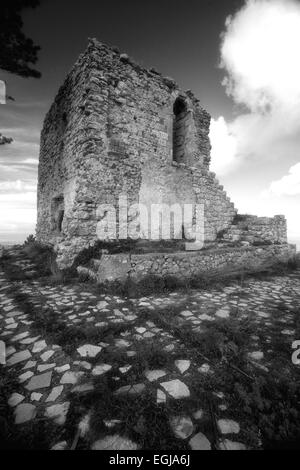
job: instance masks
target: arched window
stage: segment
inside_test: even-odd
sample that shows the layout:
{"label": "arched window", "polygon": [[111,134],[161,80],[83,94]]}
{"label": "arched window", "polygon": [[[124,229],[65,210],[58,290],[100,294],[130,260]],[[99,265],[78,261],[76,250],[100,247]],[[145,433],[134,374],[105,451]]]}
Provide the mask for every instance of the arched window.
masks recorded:
{"label": "arched window", "polygon": [[186,103],[184,99],[179,96],[174,103],[173,112],[173,161],[180,163],[185,162],[186,152],[187,128],[187,116],[188,116]]}

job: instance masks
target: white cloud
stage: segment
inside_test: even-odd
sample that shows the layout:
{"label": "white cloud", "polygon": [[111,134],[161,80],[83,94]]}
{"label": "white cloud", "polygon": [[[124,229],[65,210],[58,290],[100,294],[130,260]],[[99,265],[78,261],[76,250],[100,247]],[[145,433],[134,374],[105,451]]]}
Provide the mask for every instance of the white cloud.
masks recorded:
{"label": "white cloud", "polygon": [[34,232],[36,222],[37,210],[37,188],[35,180],[30,180],[26,182],[19,180],[12,181],[6,181],[0,182],[0,236],[4,234],[14,236],[14,237],[22,232],[26,233],[30,233]]}
{"label": "white cloud", "polygon": [[20,209],[21,209],[25,206],[29,205],[34,206],[36,203],[36,192],[30,192],[24,193],[20,192],[22,193],[14,193],[10,194],[8,193],[0,194],[0,206],[1,204],[5,210],[4,204],[5,205],[6,203],[7,209],[7,210],[2,212],[1,215],[2,219],[5,215],[4,212],[8,213],[9,212],[8,208],[13,205],[19,205]]}
{"label": "white cloud", "polygon": [[[248,108],[248,112],[242,112],[231,122],[227,123],[227,136],[223,133],[223,141],[231,143],[222,148],[222,135],[216,138],[217,134],[212,132],[212,165],[222,173],[235,169],[237,161],[242,163],[245,159],[254,163],[261,160],[279,162],[288,156],[292,162],[299,160],[300,128],[300,64],[299,55],[300,33],[300,2],[291,0],[248,0],[242,9],[226,20],[226,31],[222,34],[221,53],[221,66],[226,74],[224,83],[228,95],[232,97],[236,104]],[[223,160],[228,162],[227,166],[222,165]]]}
{"label": "white cloud", "polygon": [[37,165],[39,164],[39,160],[38,159],[28,158],[23,161],[20,162],[23,164],[33,165]]}
{"label": "white cloud", "polygon": [[1,152],[3,156],[9,156],[13,157],[15,156],[19,157],[34,158],[34,159],[38,158],[39,150],[39,143],[28,142],[19,138],[15,138],[13,133],[9,133],[5,131],[1,131],[3,134],[13,138],[14,139],[12,143],[6,146],[4,146]]}
{"label": "white cloud", "polygon": [[2,80],[0,80],[0,105],[5,105],[6,103],[6,85],[4,81]]}
{"label": "white cloud", "polygon": [[227,92],[233,97],[236,102],[245,104],[254,112],[265,111],[278,105],[294,109],[296,104],[300,102],[300,69],[299,54],[300,32],[300,6],[298,2],[290,0],[248,0],[243,8],[234,16],[227,19],[225,32],[221,48],[222,66],[228,73],[225,83],[227,87]]}
{"label": "white cloud", "polygon": [[12,223],[10,224],[1,222],[0,225],[0,229],[2,234],[3,233],[9,234],[16,231],[17,229],[17,225]]}
{"label": "white cloud", "polygon": [[[37,171],[39,150],[39,145],[36,143],[27,142],[24,140],[14,140],[12,144],[3,146],[0,149],[0,181],[7,181],[17,179],[25,180],[32,179],[36,179],[37,175]],[[4,133],[6,135],[14,137],[11,133]]]}
{"label": "white cloud", "polygon": [[272,182],[268,191],[263,194],[266,196],[270,195],[281,196],[300,196],[300,163],[298,163],[291,167],[288,174],[284,176],[279,180]]}
{"label": "white cloud", "polygon": [[33,191],[29,192],[0,193],[0,211],[1,215],[0,222],[0,232],[15,236],[16,232],[28,232],[26,233],[34,232],[36,221],[37,212],[36,205],[36,192]]}
{"label": "white cloud", "polygon": [[36,190],[36,184],[29,184],[24,182],[20,180],[15,180],[17,181],[8,181],[0,182],[0,192],[10,193],[13,192],[35,192]]}
{"label": "white cloud", "polygon": [[211,123],[210,132],[210,137],[212,144],[212,148],[211,155],[212,159],[211,170],[219,174],[225,174],[228,170],[232,168],[236,161],[237,142],[234,136],[230,134],[229,129],[224,117],[220,117],[216,120],[212,119]]}

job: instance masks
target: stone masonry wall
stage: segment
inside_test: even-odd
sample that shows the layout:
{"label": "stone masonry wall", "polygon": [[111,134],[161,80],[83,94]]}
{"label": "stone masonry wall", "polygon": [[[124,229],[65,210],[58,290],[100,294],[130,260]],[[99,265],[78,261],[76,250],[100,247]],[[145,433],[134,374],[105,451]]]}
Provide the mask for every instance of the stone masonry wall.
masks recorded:
{"label": "stone masonry wall", "polygon": [[[98,204],[110,204],[116,206],[120,195],[127,194],[129,204],[141,203],[150,208],[151,204],[182,204],[202,203],[205,207],[205,240],[215,240],[219,232],[229,228],[237,212],[213,173],[209,172],[210,154],[209,130],[210,117],[190,91],[182,92],[173,80],[162,76],[154,70],[146,70],[126,56],[92,39],[86,51],[80,58],[67,78],[46,118],[42,134],[39,173],[37,237],[40,241],[54,245],[58,255],[58,261],[61,267],[70,267],[79,251],[93,245],[97,240],[96,228],[101,215],[97,211]],[[174,152],[175,108],[181,102],[185,106],[180,125],[181,156],[179,160]]]}
{"label": "stone masonry wall", "polygon": [[296,252],[295,247],[290,245],[286,245],[278,246],[274,245],[269,247],[245,247],[241,248],[195,252],[188,255],[187,253],[176,253],[172,255],[157,256],[153,255],[132,255],[130,277],[136,280],[147,275],[168,276],[174,276],[180,278],[184,277],[188,278],[209,273],[225,272],[231,270],[239,270],[243,269],[256,271],[260,268],[266,265],[272,265],[279,261],[286,262],[294,257]]}
{"label": "stone masonry wall", "polygon": [[[64,239],[66,233],[72,233],[72,227],[77,214],[76,195],[78,188],[79,156],[83,153],[86,141],[86,115],[84,111],[85,95],[85,88],[88,81],[88,68],[83,56],[81,56],[69,74],[64,84],[60,89],[54,103],[46,116],[41,137],[38,183],[38,206],[37,239],[43,243],[54,245]],[[61,228],[58,223],[62,215]]]}
{"label": "stone masonry wall", "polygon": [[287,223],[285,217],[282,215],[278,215],[273,218],[252,216],[248,215],[246,216],[240,216],[242,220],[235,225],[232,226],[224,235],[224,239],[231,241],[246,241],[250,243],[260,242],[279,243],[287,243]]}
{"label": "stone masonry wall", "polygon": [[174,277],[180,280],[197,276],[201,276],[245,270],[249,272],[272,266],[279,262],[287,262],[296,258],[296,246],[285,244],[283,245],[273,245],[257,247],[251,247],[227,248],[188,253],[181,252],[162,254],[127,254],[105,255],[99,260],[94,260],[94,271],[81,267],[77,269],[79,273],[85,275],[89,275],[95,279],[99,284],[115,281],[124,282],[129,279],[138,281],[148,276],[165,277]]}

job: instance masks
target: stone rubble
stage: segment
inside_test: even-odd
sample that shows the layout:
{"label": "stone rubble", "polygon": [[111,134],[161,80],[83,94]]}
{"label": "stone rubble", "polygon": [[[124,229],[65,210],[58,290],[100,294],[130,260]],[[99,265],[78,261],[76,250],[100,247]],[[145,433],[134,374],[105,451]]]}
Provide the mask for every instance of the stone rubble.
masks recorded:
{"label": "stone rubble", "polygon": [[190,446],[192,450],[199,451],[199,450],[204,451],[212,450],[211,449],[211,444],[204,434],[200,433],[197,433],[189,442],[189,446]]}
{"label": "stone rubble", "polygon": [[192,435],[194,430],[193,422],[192,421],[190,417],[174,417],[170,419],[170,424],[174,434],[177,438],[182,439],[186,439]]}

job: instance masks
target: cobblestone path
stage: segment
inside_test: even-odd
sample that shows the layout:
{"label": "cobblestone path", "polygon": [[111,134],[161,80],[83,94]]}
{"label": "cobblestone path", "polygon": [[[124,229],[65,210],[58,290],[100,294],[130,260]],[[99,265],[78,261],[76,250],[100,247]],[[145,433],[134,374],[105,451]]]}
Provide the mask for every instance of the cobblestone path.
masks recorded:
{"label": "cobblestone path", "polygon": [[[216,448],[222,450],[259,448],[261,444],[261,429],[245,419],[244,413],[228,385],[226,377],[251,383],[259,377],[279,369],[298,381],[300,367],[291,363],[293,341],[300,340],[299,318],[300,296],[300,270],[281,276],[263,279],[250,278],[242,283],[233,280],[223,287],[155,295],[133,299],[98,293],[96,287],[84,284],[51,285],[38,279],[34,265],[20,252],[11,249],[9,262],[26,275],[25,280],[11,282],[3,268],[0,272],[0,339],[6,345],[6,363],[2,370],[12,378],[6,399],[12,425],[21,436],[43,430],[46,434],[41,445],[54,449],[141,449],[146,448],[207,450]],[[210,349],[209,337],[221,334],[217,352]]]}

